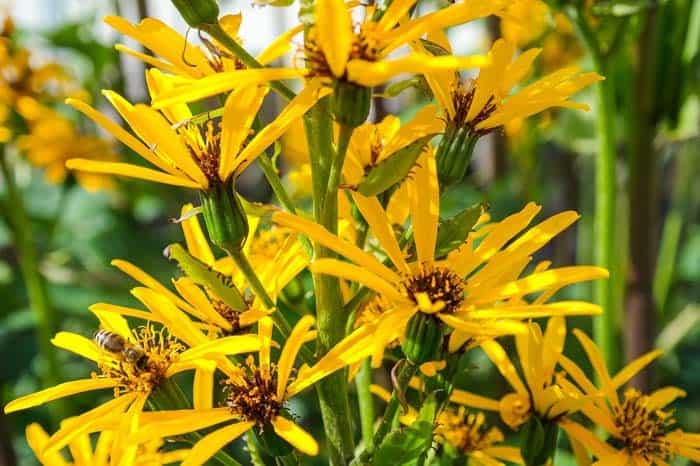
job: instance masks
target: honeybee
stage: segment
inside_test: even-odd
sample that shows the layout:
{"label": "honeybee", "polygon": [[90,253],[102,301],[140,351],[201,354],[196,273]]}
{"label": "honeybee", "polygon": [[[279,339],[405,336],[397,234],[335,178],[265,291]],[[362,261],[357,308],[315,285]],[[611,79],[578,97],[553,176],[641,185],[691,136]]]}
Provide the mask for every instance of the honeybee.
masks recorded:
{"label": "honeybee", "polygon": [[118,355],[125,361],[138,367],[145,365],[147,357],[141,345],[129,343],[125,338],[118,334],[104,329],[99,329],[94,336],[94,341],[100,348],[113,354]]}

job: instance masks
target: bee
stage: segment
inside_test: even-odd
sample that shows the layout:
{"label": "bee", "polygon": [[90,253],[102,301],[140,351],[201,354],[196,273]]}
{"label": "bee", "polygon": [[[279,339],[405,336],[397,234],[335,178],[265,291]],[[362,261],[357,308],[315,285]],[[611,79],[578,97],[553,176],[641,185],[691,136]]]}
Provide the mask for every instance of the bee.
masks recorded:
{"label": "bee", "polygon": [[94,341],[100,348],[113,354],[118,355],[125,361],[138,367],[143,367],[147,361],[147,357],[141,345],[129,343],[125,338],[118,334],[104,329],[99,329],[94,336]]}

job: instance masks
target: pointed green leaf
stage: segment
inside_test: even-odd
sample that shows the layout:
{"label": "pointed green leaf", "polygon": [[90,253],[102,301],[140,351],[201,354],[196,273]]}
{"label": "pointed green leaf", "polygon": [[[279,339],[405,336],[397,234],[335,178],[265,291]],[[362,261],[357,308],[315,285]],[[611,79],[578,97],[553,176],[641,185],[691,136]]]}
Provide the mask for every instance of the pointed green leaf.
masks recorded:
{"label": "pointed green leaf", "polygon": [[487,207],[483,204],[476,204],[460,212],[454,216],[448,219],[440,221],[436,246],[436,257],[439,258],[443,257],[453,250],[462,245],[478,220]]}

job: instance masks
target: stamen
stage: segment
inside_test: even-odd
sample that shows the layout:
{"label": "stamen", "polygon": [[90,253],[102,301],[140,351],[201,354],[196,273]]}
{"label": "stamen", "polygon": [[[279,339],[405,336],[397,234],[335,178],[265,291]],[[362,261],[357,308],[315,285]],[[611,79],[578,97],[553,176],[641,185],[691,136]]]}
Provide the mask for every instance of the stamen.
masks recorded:
{"label": "stamen", "polygon": [[493,128],[481,129],[476,129],[477,125],[488,118],[496,109],[496,105],[493,96],[491,96],[477,115],[468,122],[467,117],[470,111],[476,89],[475,85],[472,80],[471,86],[467,88],[464,82],[459,82],[455,88],[451,91],[455,115],[452,121],[458,126],[469,127],[472,133],[481,136],[487,134],[493,130]]}
{"label": "stamen", "polygon": [[635,389],[629,389],[625,392],[623,404],[614,410],[616,427],[620,430],[620,439],[629,452],[639,455],[651,464],[656,459],[667,460],[671,455],[670,445],[665,437],[675,423],[671,413],[660,410],[652,410],[648,409],[649,397],[643,395]]}
{"label": "stamen", "polygon": [[484,422],[485,418],[483,413],[471,414],[467,414],[462,406],[458,411],[452,409],[448,409],[442,413],[438,419],[440,426],[439,431],[445,439],[463,454],[480,451],[490,447],[495,443],[503,441],[503,436],[499,429],[495,427],[488,429]]}
{"label": "stamen", "polygon": [[426,266],[421,266],[414,274],[406,277],[402,283],[404,294],[415,303],[418,304],[417,294],[422,293],[427,294],[432,304],[440,302],[444,303],[444,312],[453,313],[458,310],[464,299],[464,294],[463,281],[460,276],[447,268]]}
{"label": "stamen", "polygon": [[246,366],[237,366],[238,372],[234,374],[227,380],[223,382],[226,399],[225,404],[231,409],[231,413],[238,416],[245,421],[252,421],[263,427],[284,410],[284,399],[278,400],[276,395],[277,377],[277,366],[273,364],[270,369],[270,373],[265,375],[255,363],[251,355],[246,361]]}

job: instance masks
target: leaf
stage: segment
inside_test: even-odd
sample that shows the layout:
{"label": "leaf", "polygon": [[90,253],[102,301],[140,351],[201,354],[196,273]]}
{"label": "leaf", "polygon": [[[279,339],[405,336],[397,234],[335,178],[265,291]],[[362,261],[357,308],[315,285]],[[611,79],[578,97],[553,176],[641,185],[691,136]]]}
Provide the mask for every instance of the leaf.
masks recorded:
{"label": "leaf", "polygon": [[478,220],[481,215],[486,209],[486,204],[477,204],[463,210],[447,220],[442,220],[439,225],[435,252],[436,258],[443,257],[453,250],[462,245]]}
{"label": "leaf", "polygon": [[366,196],[375,196],[387,190],[407,177],[410,171],[414,166],[424,147],[434,135],[431,134],[423,137],[395,152],[370,169],[367,174],[357,187],[359,193]]}
{"label": "leaf", "polygon": [[592,5],[591,10],[594,15],[601,16],[610,16],[621,17],[634,15],[648,8],[652,5],[652,1],[648,0],[603,0]]}
{"label": "leaf", "polygon": [[387,86],[381,94],[375,94],[376,97],[392,98],[396,97],[404,91],[411,88],[415,88],[420,90],[424,90],[424,79],[420,77],[414,77],[407,79],[396,82]]}
{"label": "leaf", "polygon": [[413,466],[418,464],[421,457],[432,446],[433,424],[437,408],[435,397],[431,394],[426,399],[415,422],[410,426],[391,431],[379,446],[375,454],[373,464],[375,466]]}
{"label": "leaf", "polygon": [[197,284],[207,288],[213,292],[216,296],[229,306],[235,310],[245,310],[247,306],[241,294],[230,281],[229,278],[216,271],[188,253],[180,244],[175,243],[170,245],[165,249],[164,253],[168,259],[174,259],[185,274]]}

